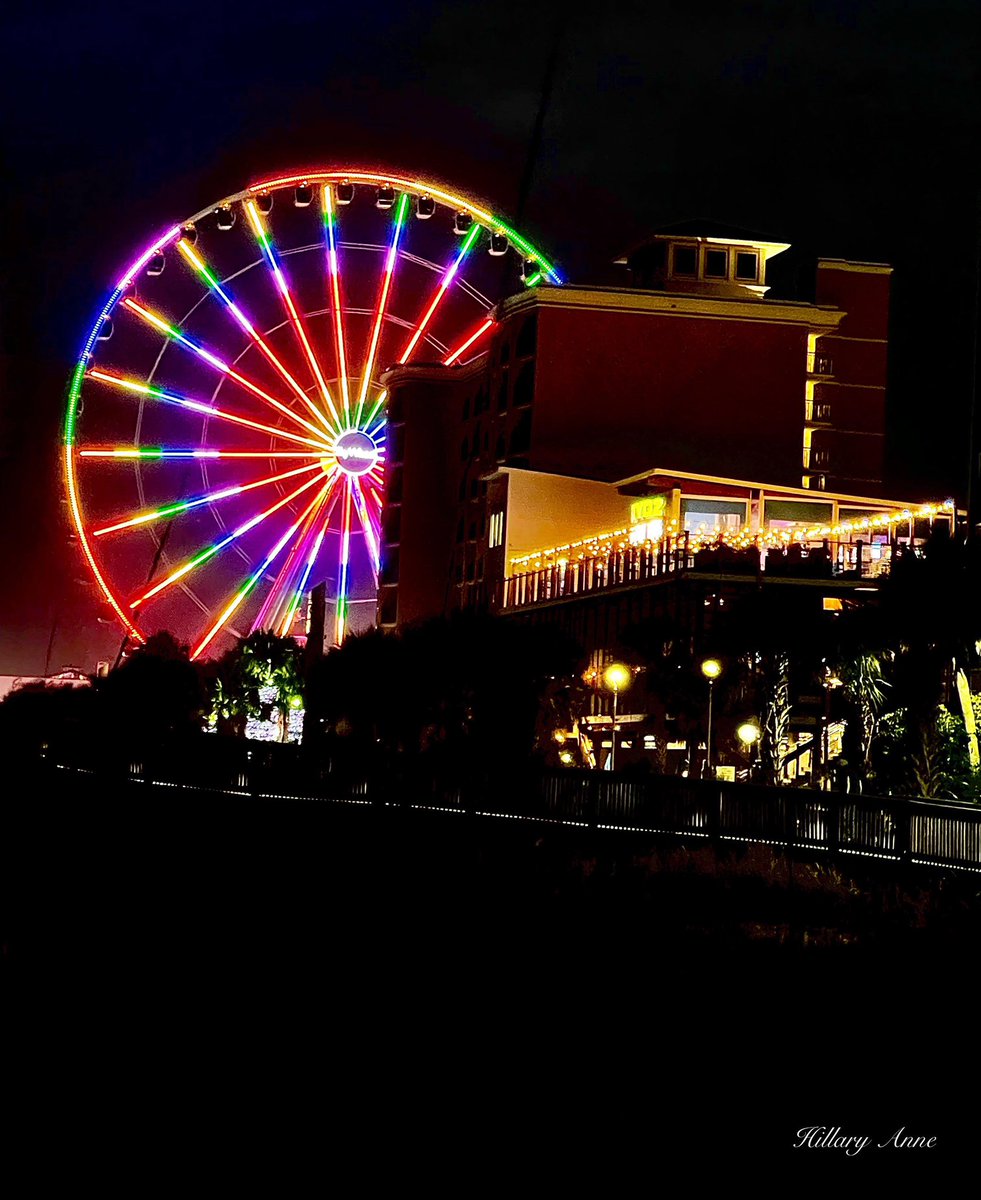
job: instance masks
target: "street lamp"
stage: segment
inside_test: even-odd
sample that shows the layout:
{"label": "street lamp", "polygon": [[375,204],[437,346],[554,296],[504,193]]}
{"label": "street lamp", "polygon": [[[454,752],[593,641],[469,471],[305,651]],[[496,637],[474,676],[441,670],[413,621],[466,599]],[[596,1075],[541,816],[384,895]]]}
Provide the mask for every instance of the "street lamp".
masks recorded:
{"label": "street lamp", "polygon": [[712,721],[713,705],[713,684],[722,672],[722,663],[716,658],[707,658],[701,662],[701,670],[708,682],[708,714],[706,744],[706,773],[710,776],[712,763],[711,754]]}
{"label": "street lamp", "polygon": [[761,738],[761,729],[755,719],[746,721],[739,725],[736,731],[736,735],[749,759],[749,776],[752,780],[753,772],[753,759],[752,754],[753,748]]}
{"label": "street lamp", "polygon": [[746,721],[737,728],[736,733],[739,740],[747,751],[760,739],[761,731],[758,724],[754,721]]}
{"label": "street lamp", "polygon": [[629,669],[621,663],[615,662],[608,665],[603,674],[603,679],[605,686],[613,692],[611,742],[610,771],[615,770],[616,739],[618,698],[621,690],[626,690],[632,681],[632,675]]}

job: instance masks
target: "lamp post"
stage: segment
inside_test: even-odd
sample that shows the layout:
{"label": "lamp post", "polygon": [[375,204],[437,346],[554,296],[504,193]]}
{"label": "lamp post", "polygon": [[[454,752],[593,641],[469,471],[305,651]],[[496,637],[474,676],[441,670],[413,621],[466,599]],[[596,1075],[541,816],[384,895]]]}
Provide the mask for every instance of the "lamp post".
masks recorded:
{"label": "lamp post", "polygon": [[613,662],[605,670],[603,674],[604,684],[613,692],[611,739],[610,771],[615,769],[617,716],[619,692],[629,687],[632,677],[630,670],[623,663]]}
{"label": "lamp post", "polygon": [[708,714],[706,744],[706,772],[710,777],[712,765],[711,746],[713,705],[713,684],[722,672],[722,663],[716,658],[707,658],[701,662],[701,670],[708,682]]}

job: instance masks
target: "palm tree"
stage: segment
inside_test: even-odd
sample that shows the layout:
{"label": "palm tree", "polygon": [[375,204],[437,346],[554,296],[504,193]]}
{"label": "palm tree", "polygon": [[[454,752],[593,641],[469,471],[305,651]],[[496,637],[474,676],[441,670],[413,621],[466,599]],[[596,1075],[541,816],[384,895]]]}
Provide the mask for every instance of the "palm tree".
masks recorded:
{"label": "palm tree", "polygon": [[222,660],[211,687],[212,713],[220,719],[234,722],[241,729],[243,717],[267,717],[274,711],[280,716],[280,740],[285,742],[288,732],[289,713],[297,698],[302,698],[303,686],[300,668],[302,652],[292,637],[279,637],[267,631],[257,631],[240,641],[237,647]]}

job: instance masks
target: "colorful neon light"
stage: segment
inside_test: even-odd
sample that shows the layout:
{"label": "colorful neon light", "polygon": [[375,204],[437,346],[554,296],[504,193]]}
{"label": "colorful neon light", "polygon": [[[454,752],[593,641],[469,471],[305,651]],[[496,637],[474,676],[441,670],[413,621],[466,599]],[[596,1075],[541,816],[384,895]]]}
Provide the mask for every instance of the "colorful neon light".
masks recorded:
{"label": "colorful neon light", "polygon": [[335,623],[335,641],[338,646],[343,642],[349,605],[348,596],[348,575],[350,551],[351,513],[352,506],[351,495],[353,484],[351,477],[347,477],[345,481],[339,566],[340,570],[336,602]]}
{"label": "colorful neon light", "polygon": [[144,395],[154,400],[178,406],[203,415],[258,430],[275,437],[327,450],[327,443],[287,432],[244,417],[238,416],[223,409],[197,401],[136,381],[93,369],[88,374],[92,378],[132,392]]}
{"label": "colorful neon light", "polygon": [[455,260],[446,271],[426,312],[413,333],[399,360],[400,365],[406,363],[422,334],[426,328],[459,268],[479,236],[481,227],[475,223],[468,232],[458,255]]}
{"label": "colorful neon light", "polygon": [[196,660],[211,641],[237,610],[265,572],[296,532],[311,510],[320,501],[321,492],[296,521],[276,543],[259,567],[249,578],[246,583],[238,592],[202,640],[197,645],[190,656],[192,660]]}
{"label": "colorful neon light", "polygon": [[151,588],[131,603],[130,608],[135,609],[167,588],[200,565],[210,560],[228,546],[261,523],[299,495],[308,490],[318,482],[319,477],[315,476],[278,502],[237,527],[232,533],[201,551],[174,571],[158,584]]}
{"label": "colorful neon light", "polygon": [[247,390],[293,421],[319,437],[323,437],[323,430],[313,425],[295,411],[274,398],[262,389],[205,348],[188,337],[176,327],[169,324],[131,298],[126,298],[124,305],[172,339],[189,349],[214,368],[234,380]]}
{"label": "colorful neon light", "polygon": [[182,450],[153,447],[128,447],[124,448],[92,448],[77,450],[81,458],[109,459],[245,459],[314,458],[319,460],[324,457],[323,451],[284,451],[278,450],[248,451],[212,450]]}
{"label": "colorful neon light", "polygon": [[489,330],[496,322],[491,318],[487,318],[475,331],[444,360],[444,365],[450,366],[459,358],[461,354],[471,346]]}
{"label": "colorful neon light", "polygon": [[[253,200],[246,202],[246,210],[266,261],[272,272],[287,312],[290,323],[300,343],[309,366],[314,376],[322,398],[333,418],[335,428],[341,423],[326,382],[302,321],[297,310],[288,284],[271,239]],[[304,392],[303,399],[329,431],[333,428],[320,410],[312,404]]]}
{"label": "colorful neon light", "polygon": [[320,463],[297,467],[292,470],[268,476],[252,482],[218,489],[198,497],[139,514],[135,517],[93,530],[93,536],[99,536],[174,516],[207,503],[215,502],[241,494],[269,484],[278,482],[312,470],[320,470]]}
{"label": "colorful neon light", "polygon": [[318,534],[312,546],[303,572],[299,580],[291,602],[288,607],[280,629],[280,636],[286,636],[291,628],[298,608],[306,591],[306,586],[315,563],[319,555],[327,530],[330,517],[337,499],[336,494],[332,499],[330,508],[321,521]]}
{"label": "colorful neon light", "polygon": [[368,351],[362,375],[355,425],[360,425],[361,416],[371,382],[382,322],[385,314],[397,259],[398,247],[404,225],[405,215],[408,209],[409,195],[403,191],[398,203],[391,241],[387,257]]}
{"label": "colorful neon light", "polygon": [[[247,333],[262,353],[297,396],[322,423],[324,419],[322,413],[310,400],[306,393],[265,341],[245,314],[194,250],[183,239],[177,243],[179,251],[205,281],[211,290],[221,299],[238,323]],[[277,277],[282,280],[281,274]],[[282,285],[285,289],[285,280]]]}
{"label": "colorful neon light", "polygon": [[328,271],[331,283],[331,307],[334,329],[335,349],[339,379],[341,384],[344,416],[344,426],[348,424],[350,408],[349,384],[342,311],[339,261],[337,251],[333,194],[330,185],[325,185],[323,189],[323,216],[327,237],[328,261]]}
{"label": "colorful neon light", "polygon": [[[267,622],[267,617],[272,610],[279,607],[283,600],[283,592],[289,579],[293,575],[305,549],[307,538],[315,524],[318,515],[329,493],[321,492],[316,505],[311,509],[271,587],[251,627],[251,632],[266,628],[276,621]],[[332,488],[336,479],[331,484]]]}
{"label": "colorful neon light", "polygon": [[305,174],[277,177],[251,186],[248,190],[249,194],[255,195],[281,187],[317,182],[334,183],[348,182],[390,186],[415,195],[428,195],[458,211],[468,212],[474,220],[494,231],[501,232],[525,257],[534,259],[554,284],[561,284],[563,280],[556,268],[535,247],[504,221],[467,198],[427,181],[410,179],[394,175],[345,170],[341,171],[316,171]]}
{"label": "colorful neon light", "polygon": [[366,503],[361,488],[359,479],[355,477],[351,479],[352,487],[352,494],[356,510],[362,525],[362,529],[368,548],[376,585],[380,562],[379,540],[376,534],[370,515],[367,511]]}
{"label": "colorful neon light", "polygon": [[[199,572],[214,576],[221,551],[234,543],[251,554],[255,543],[242,537],[289,504],[304,503],[306,514],[285,516],[292,526],[220,614],[194,649],[199,656],[230,620],[231,614],[278,554],[284,560],[259,615],[261,624],[289,631],[323,554],[336,554],[328,532],[339,532],[336,555],[339,589],[335,633],[342,640],[349,626],[352,588],[361,562],[353,536],[356,519],[364,536],[365,563],[377,578],[385,465],[385,393],[373,385],[380,357],[401,350],[400,362],[409,363],[437,325],[448,323],[447,294],[486,306],[490,304],[465,277],[465,268],[484,231],[504,234],[517,255],[538,264],[545,280],[561,282],[550,262],[505,223],[474,201],[427,182],[347,169],[267,181],[224,199],[156,237],[133,261],[97,315],[73,372],[64,426],[65,470],[71,514],[89,570],[127,633],[136,642],[143,639],[135,614],[155,596]],[[113,576],[96,552],[104,537],[205,510],[254,491],[256,503],[266,485],[289,492],[242,522],[181,562],[167,565],[166,575],[134,600],[118,595]],[[273,232],[278,222],[259,210],[258,193],[301,183],[321,191],[329,316],[337,370],[335,380],[326,368],[325,353],[293,289],[292,262],[277,246]],[[367,336],[357,362],[351,362],[340,257],[350,252],[340,246],[336,184],[343,182],[391,187],[397,195],[383,248],[359,243],[353,250],[382,249],[375,307],[367,316]],[[269,410],[266,423],[248,414],[255,407],[223,392],[224,405],[203,402],[203,390],[189,385],[190,394],[126,375],[111,364],[137,360],[113,353],[102,370],[102,337],[130,338],[131,323],[110,324],[120,307],[189,352],[192,359],[236,384]],[[206,292],[216,299],[270,365],[267,385],[238,370],[220,340],[209,345],[164,316],[166,290],[174,273],[140,279],[154,255],[164,251],[186,263]],[[256,325],[232,291],[233,272],[223,281],[208,254],[216,207],[232,210],[241,203],[269,274],[261,268],[254,278],[276,291],[295,340],[280,342]],[[406,302],[394,276],[400,259],[435,266],[413,254],[409,217],[413,197],[424,194],[455,212],[470,213],[472,226],[441,262],[434,289],[407,298],[414,325],[402,320]],[[106,386],[159,405],[153,424],[155,445],[146,444],[146,422],[113,427],[103,416],[97,441],[78,438],[82,396],[95,387],[94,402],[115,419],[125,407],[106,408]],[[152,476],[152,506],[124,506],[115,517],[85,522],[83,495],[107,469],[122,483],[145,468]],[[175,465],[224,461],[223,478],[184,499],[184,485],[167,472]],[[203,433],[200,446],[167,435],[166,408],[201,416]],[[464,361],[494,322],[482,316],[483,324],[443,354],[449,365]],[[342,443],[341,468],[333,451],[339,433],[355,429],[378,448],[371,464],[358,459],[358,440]],[[402,347],[388,345],[389,326],[403,326]],[[133,539],[118,542],[119,552],[144,543]],[[234,425],[243,432],[240,446],[228,434]],[[258,476],[247,466],[259,459]]]}

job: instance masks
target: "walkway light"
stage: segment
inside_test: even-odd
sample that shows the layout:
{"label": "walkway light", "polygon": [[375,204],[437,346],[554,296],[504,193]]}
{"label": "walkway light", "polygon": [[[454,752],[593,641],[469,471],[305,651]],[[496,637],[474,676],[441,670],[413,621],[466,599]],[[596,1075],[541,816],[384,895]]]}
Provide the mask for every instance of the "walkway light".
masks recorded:
{"label": "walkway light", "polygon": [[747,751],[761,738],[761,731],[759,725],[754,721],[748,721],[739,725],[736,732],[738,739]]}
{"label": "walkway light", "polygon": [[633,677],[628,667],[621,663],[613,662],[607,666],[603,673],[603,681],[606,687],[613,692],[611,740],[610,771],[615,770],[617,715],[619,693],[629,687]]}
{"label": "walkway light", "polygon": [[722,674],[722,663],[716,658],[707,658],[701,662],[701,670],[708,682],[708,713],[706,743],[706,773],[710,775],[712,762],[711,755],[712,721],[713,705],[713,682]]}

